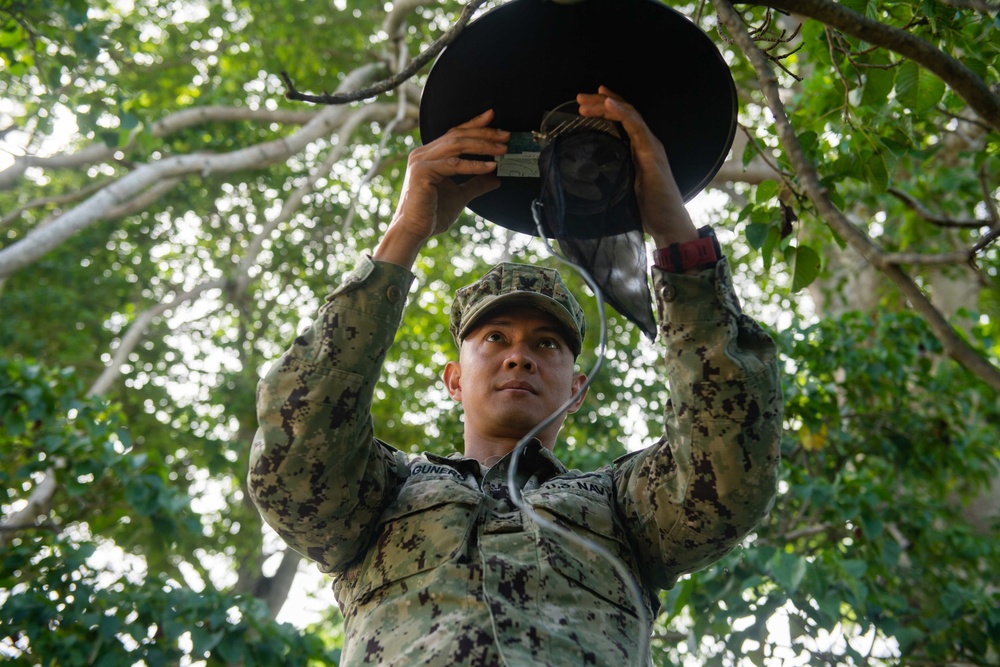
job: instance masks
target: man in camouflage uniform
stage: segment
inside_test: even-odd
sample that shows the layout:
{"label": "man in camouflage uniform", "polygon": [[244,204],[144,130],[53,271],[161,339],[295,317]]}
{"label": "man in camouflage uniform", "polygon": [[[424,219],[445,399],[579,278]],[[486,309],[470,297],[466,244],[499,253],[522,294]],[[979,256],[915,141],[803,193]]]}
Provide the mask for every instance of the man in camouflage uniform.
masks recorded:
{"label": "man in camouflage uniform", "polygon": [[[755,527],[769,510],[775,496],[782,404],[773,342],[739,307],[725,257],[694,268],[651,269],[672,399],[665,413],[666,434],[650,446],[593,472],[568,471],[553,452],[562,421],[581,404],[585,377],[573,368],[586,332],[582,312],[554,270],[504,263],[456,295],[450,325],[461,352],[444,370],[445,387],[465,408],[464,454],[407,456],[375,437],[369,410],[384,357],[396,334],[412,279],[409,269],[427,238],[447,230],[470,199],[497,186],[493,163],[459,156],[504,154],[509,133],[489,127],[489,111],[412,152],[397,213],[379,245],[330,296],[312,325],[262,379],[258,393],[259,431],[252,448],[248,487],[265,520],[292,546],[331,574],[346,623],[342,665],[510,665],[634,665],[644,658],[658,590],[670,588],[681,574],[703,567],[725,554]],[[631,140],[642,226],[658,248],[682,248],[699,238],[671,174],[663,147],[632,107],[605,89],[578,97],[581,114],[621,121]],[[510,453],[522,438],[562,406],[566,409],[525,446],[516,466],[520,503],[507,490]],[[642,590],[639,600],[611,560],[622,562]],[[473,177],[457,185],[452,175]]]}

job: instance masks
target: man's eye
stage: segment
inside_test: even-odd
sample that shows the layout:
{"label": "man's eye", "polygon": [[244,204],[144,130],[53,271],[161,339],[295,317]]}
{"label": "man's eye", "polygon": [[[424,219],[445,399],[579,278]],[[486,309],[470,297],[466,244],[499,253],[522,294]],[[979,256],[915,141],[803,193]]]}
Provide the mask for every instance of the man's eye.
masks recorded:
{"label": "man's eye", "polygon": [[551,349],[559,349],[560,345],[555,339],[542,339],[539,343],[540,347]]}
{"label": "man's eye", "polygon": [[503,339],[502,335],[498,332],[494,332],[487,333],[484,339],[488,342],[499,342]]}

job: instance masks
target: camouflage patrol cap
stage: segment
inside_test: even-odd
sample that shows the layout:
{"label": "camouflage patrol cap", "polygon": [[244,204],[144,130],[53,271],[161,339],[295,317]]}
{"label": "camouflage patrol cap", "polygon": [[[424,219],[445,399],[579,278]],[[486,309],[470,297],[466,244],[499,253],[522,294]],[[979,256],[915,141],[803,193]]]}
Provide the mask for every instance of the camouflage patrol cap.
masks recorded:
{"label": "camouflage patrol cap", "polygon": [[497,307],[519,304],[534,306],[553,316],[566,330],[569,345],[575,356],[579,355],[586,328],[584,314],[579,304],[566,287],[557,271],[553,269],[518,263],[499,263],[476,282],[458,290],[452,305],[450,319],[450,330],[458,346],[480,318]]}

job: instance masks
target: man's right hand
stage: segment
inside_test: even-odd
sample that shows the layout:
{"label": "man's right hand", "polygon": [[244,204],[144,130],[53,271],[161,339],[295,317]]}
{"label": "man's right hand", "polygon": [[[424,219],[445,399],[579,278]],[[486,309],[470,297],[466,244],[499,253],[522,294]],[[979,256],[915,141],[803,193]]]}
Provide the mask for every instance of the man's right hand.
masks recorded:
{"label": "man's right hand", "polygon": [[600,117],[620,122],[628,134],[634,163],[636,168],[636,195],[644,231],[649,234],[658,248],[666,247],[671,244],[697,240],[698,232],[685,206],[681,193],[673,176],[664,146],[652,131],[635,108],[605,86],[600,86],[597,94],[578,94],[577,101],[580,105],[580,114],[586,117]]}
{"label": "man's right hand", "polygon": [[[506,152],[510,132],[488,127],[493,118],[493,110],[488,111],[452,129],[431,142],[415,149],[409,155],[403,187],[397,208],[389,227],[373,254],[374,259],[398,264],[410,268],[428,239],[449,229],[469,202],[476,197],[500,186],[500,179],[494,175],[497,163],[493,160],[473,160],[459,157],[463,155],[501,156]],[[460,184],[452,176],[472,176]]]}

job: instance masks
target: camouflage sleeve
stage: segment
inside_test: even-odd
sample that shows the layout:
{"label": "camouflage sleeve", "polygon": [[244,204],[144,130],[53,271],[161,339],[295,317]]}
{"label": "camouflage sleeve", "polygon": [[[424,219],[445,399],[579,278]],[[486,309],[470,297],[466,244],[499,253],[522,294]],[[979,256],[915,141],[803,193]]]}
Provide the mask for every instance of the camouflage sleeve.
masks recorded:
{"label": "camouflage sleeve", "polygon": [[251,449],[248,480],[249,493],[265,521],[294,549],[316,561],[323,572],[342,570],[365,544],[379,516],[407,471],[405,456],[374,438],[369,409],[385,356],[399,325],[412,275],[400,266],[365,259],[327,299],[311,326],[295,339],[290,349],[272,365],[257,386],[258,429]]}
{"label": "camouflage sleeve", "polygon": [[783,406],[774,341],[753,319],[743,314],[732,284],[728,262],[724,257],[713,267],[693,275],[671,274],[654,267],[653,278],[670,392],[665,415],[666,435],[648,448],[622,458],[615,463],[616,487],[620,508],[631,531],[647,582],[661,589],[671,587],[679,575],[706,566],[728,552],[764,518],[775,500]]}

